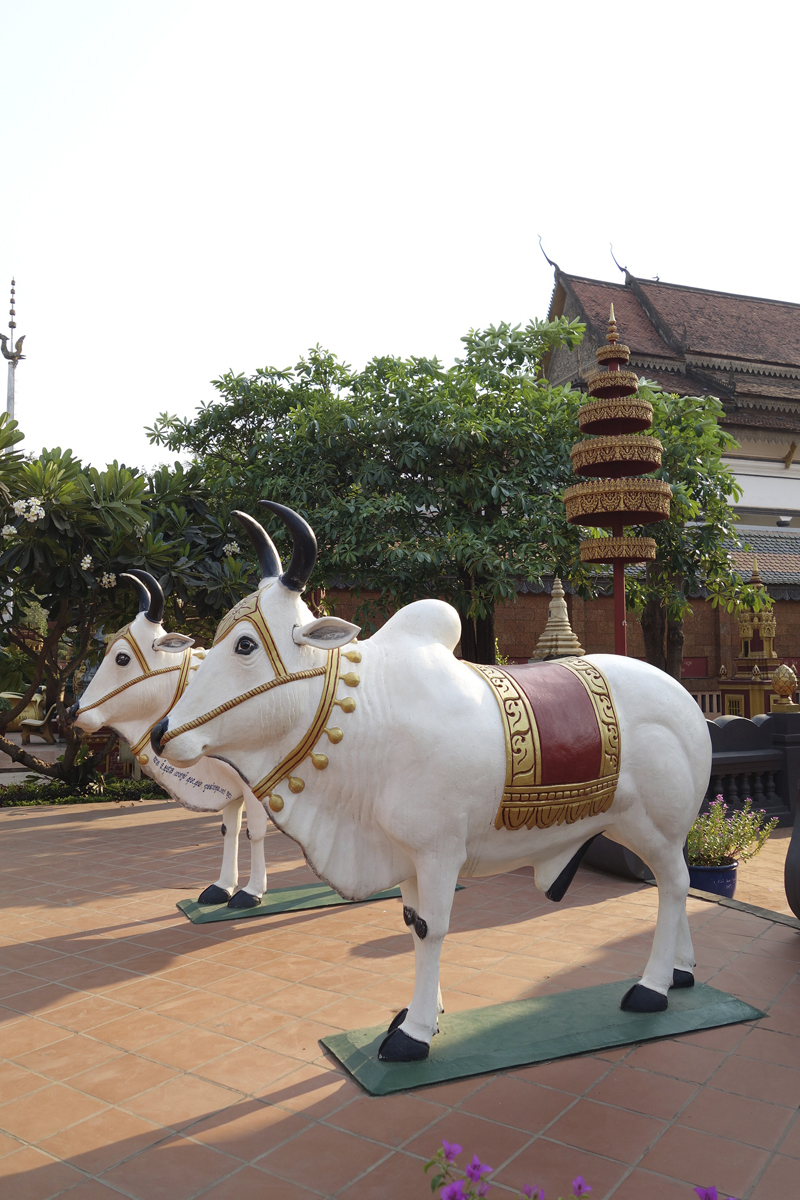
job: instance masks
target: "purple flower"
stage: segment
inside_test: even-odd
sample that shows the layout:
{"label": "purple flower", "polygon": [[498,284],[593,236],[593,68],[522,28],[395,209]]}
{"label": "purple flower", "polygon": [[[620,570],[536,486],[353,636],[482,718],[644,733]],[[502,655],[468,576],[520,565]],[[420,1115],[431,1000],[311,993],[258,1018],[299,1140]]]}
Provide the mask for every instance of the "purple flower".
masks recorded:
{"label": "purple flower", "polygon": [[699,1199],[700,1200],[718,1200],[718,1195],[716,1187],[707,1188],[697,1187],[694,1190]]}
{"label": "purple flower", "polygon": [[491,1189],[490,1185],[485,1182],[481,1182],[476,1189],[475,1192],[476,1197],[482,1198],[486,1197]]}
{"label": "purple flower", "polygon": [[523,1195],[529,1199],[527,1200],[545,1200],[545,1194],[543,1189],[539,1188],[534,1189],[531,1185],[525,1185],[523,1188]]}
{"label": "purple flower", "polygon": [[445,1161],[451,1164],[462,1151],[462,1146],[455,1143],[450,1143],[443,1139],[442,1144],[444,1149]]}
{"label": "purple flower", "polygon": [[469,1200],[463,1189],[463,1180],[457,1180],[444,1188],[440,1195],[440,1200]]}
{"label": "purple flower", "polygon": [[486,1164],[482,1164],[478,1156],[474,1155],[472,1162],[466,1168],[466,1177],[475,1182],[480,1182],[483,1175],[491,1172],[493,1168]]}
{"label": "purple flower", "polygon": [[592,1190],[590,1186],[586,1184],[583,1176],[579,1176],[572,1181],[572,1185],[573,1193],[576,1198],[586,1195]]}

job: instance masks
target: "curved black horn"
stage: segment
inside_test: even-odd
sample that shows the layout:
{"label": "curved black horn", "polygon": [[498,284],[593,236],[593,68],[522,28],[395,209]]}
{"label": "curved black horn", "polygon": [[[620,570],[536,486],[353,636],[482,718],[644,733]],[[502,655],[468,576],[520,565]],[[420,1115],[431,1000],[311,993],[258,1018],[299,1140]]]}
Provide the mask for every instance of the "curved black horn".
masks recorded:
{"label": "curved black horn", "polygon": [[268,500],[260,500],[259,503],[277,515],[289,529],[293,540],[293,551],[289,567],[280,576],[281,582],[291,590],[302,592],[312,572],[317,557],[317,543],[313,530],[303,518],[291,509],[276,502]]}
{"label": "curved black horn", "polygon": [[139,598],[139,613],[147,612],[151,603],[150,593],[143,583],[131,573],[126,572],[121,575],[121,578],[130,581],[135,588]]}
{"label": "curved black horn", "polygon": [[259,522],[243,511],[235,510],[232,515],[242,526],[246,532],[257,554],[263,579],[272,579],[280,576],[282,569],[280,557],[271,539]]}
{"label": "curved black horn", "polygon": [[163,618],[165,603],[164,593],[158,580],[149,572],[139,569],[131,568],[128,573],[138,578],[145,586],[149,593],[150,601],[145,616],[151,623],[160,624]]}

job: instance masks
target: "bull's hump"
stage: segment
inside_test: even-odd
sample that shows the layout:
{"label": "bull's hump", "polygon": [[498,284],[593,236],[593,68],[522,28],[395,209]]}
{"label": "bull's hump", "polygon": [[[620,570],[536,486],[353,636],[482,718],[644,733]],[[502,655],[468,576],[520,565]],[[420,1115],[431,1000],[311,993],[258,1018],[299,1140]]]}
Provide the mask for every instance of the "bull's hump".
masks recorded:
{"label": "bull's hump", "polygon": [[451,605],[436,599],[424,599],[404,606],[369,640],[378,644],[387,643],[395,639],[414,642],[419,645],[440,644],[452,653],[461,637],[461,621],[456,611]]}

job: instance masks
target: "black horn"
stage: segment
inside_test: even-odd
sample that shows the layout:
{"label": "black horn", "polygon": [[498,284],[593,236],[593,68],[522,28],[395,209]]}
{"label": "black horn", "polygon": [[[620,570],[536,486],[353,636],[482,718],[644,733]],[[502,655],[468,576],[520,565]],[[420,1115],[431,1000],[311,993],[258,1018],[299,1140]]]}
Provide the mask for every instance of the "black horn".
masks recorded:
{"label": "black horn", "polygon": [[262,579],[273,579],[280,576],[282,569],[281,560],[272,540],[260,524],[255,519],[245,512],[237,510],[231,514],[242,526],[246,532],[257,554],[261,571]]}
{"label": "black horn", "polygon": [[129,581],[133,585],[137,592],[139,600],[139,613],[148,612],[151,602],[150,593],[143,583],[131,573],[125,572],[120,577]]}
{"label": "black horn", "polygon": [[154,624],[160,624],[163,618],[165,603],[164,593],[158,580],[149,572],[139,569],[131,568],[126,574],[134,576],[144,585],[149,594],[149,605],[145,614],[147,619]]}
{"label": "black horn", "polygon": [[292,535],[293,543],[292,557],[288,568],[280,576],[281,583],[291,590],[302,592],[310,576],[315,564],[317,553],[317,543],[313,530],[303,518],[291,509],[276,502],[268,500],[260,500],[259,503],[277,515],[284,523]]}

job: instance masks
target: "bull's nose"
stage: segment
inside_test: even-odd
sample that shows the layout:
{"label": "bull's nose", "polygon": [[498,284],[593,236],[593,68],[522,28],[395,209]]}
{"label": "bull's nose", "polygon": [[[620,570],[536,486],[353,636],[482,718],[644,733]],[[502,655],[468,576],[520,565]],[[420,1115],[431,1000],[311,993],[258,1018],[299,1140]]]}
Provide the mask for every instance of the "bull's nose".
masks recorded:
{"label": "bull's nose", "polygon": [[154,752],[159,755],[163,754],[162,744],[162,740],[168,728],[169,718],[167,716],[152,728],[150,738],[151,746]]}
{"label": "bull's nose", "polygon": [[80,701],[75,701],[67,710],[67,716],[70,721],[74,721],[78,713],[80,705]]}

